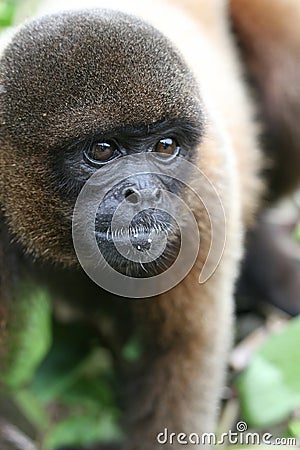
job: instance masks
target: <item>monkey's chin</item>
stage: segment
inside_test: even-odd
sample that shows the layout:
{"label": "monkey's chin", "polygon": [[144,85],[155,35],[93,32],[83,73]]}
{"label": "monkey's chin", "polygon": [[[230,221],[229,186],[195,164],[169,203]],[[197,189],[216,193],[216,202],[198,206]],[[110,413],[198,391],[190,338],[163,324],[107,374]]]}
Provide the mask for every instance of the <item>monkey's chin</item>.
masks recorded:
{"label": "monkey's chin", "polygon": [[[96,232],[96,239],[100,250],[106,262],[115,270],[124,275],[135,278],[149,278],[161,274],[170,268],[176,259],[180,249],[180,236],[170,230],[160,230],[156,229],[150,230],[134,228],[131,233],[124,234],[122,230],[116,230],[113,234],[109,229],[105,232],[100,231]],[[162,243],[162,251],[156,256],[152,249],[153,242]],[[134,257],[131,260],[132,248]]]}

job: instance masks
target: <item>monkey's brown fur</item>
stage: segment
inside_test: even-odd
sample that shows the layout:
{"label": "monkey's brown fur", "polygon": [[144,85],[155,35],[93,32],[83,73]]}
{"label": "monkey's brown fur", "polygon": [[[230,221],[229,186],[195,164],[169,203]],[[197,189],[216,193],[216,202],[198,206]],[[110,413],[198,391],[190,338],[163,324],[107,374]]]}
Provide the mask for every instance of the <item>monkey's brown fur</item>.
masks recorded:
{"label": "monkey's brown fur", "polygon": [[[98,130],[114,129],[124,125],[143,125],[174,118],[188,118],[202,123],[203,133],[197,151],[197,165],[215,185],[222,199],[227,219],[227,240],[224,254],[216,273],[203,285],[198,284],[199,273],[209,249],[210,229],[207,214],[197,205],[191,204],[199,224],[204,246],[192,271],[178,286],[157,298],[128,303],[138,320],[149,349],[149,361],[134,394],[134,401],[128,411],[128,439],[124,445],[125,450],[152,450],[161,448],[154,437],[166,427],[170,432],[201,433],[214,431],[216,422],[217,408],[224,379],[226,358],[232,335],[232,302],[234,285],[242,252],[244,233],[253,221],[255,213],[261,203],[263,184],[259,176],[263,166],[258,136],[261,128],[255,121],[256,110],[245,82],[244,72],[252,75],[260,92],[261,108],[266,118],[266,130],[271,134],[274,122],[284,149],[289,152],[289,166],[297,168],[286,181],[292,187],[299,179],[299,156],[294,114],[299,109],[300,95],[286,98],[281,92],[281,83],[275,100],[269,92],[269,75],[276,73],[285,86],[295,87],[297,70],[296,58],[300,49],[300,38],[296,32],[288,32],[290,16],[300,18],[299,0],[289,0],[285,14],[277,15],[287,0],[232,0],[228,6],[225,0],[175,0],[176,7],[164,5],[154,13],[151,6],[145,8],[144,16],[165,33],[184,56],[185,63],[167,40],[144,22],[123,15],[107,12],[82,13],[38,20],[22,28],[4,52],[0,64],[1,83],[4,87],[0,93],[1,141],[0,162],[1,166],[0,197],[4,217],[3,240],[13,236],[26,251],[45,261],[54,261],[64,266],[75,263],[70,233],[70,223],[74,200],[59,195],[53,183],[53,152],[58,152],[70,138]],[[231,12],[234,25],[245,50],[245,64],[243,66],[231,28]],[[25,269],[22,257],[20,265],[15,264],[18,273],[10,285],[3,279],[3,298]],[[3,254],[1,273],[6,273],[6,260],[14,253],[13,245],[5,245],[0,249]],[[295,70],[288,71],[277,54],[277,41],[283,33],[285,38],[280,41],[280,55],[291,63]],[[101,297],[106,295],[99,290],[99,303],[96,297],[97,309],[101,307]],[[169,13],[167,27],[162,10]],[[292,135],[293,146],[287,141],[286,134]],[[257,19],[250,23],[247,18],[258,15]],[[165,445],[165,449],[182,447]],[[30,265],[33,277],[36,269]],[[274,53],[265,54],[272,48]]]}

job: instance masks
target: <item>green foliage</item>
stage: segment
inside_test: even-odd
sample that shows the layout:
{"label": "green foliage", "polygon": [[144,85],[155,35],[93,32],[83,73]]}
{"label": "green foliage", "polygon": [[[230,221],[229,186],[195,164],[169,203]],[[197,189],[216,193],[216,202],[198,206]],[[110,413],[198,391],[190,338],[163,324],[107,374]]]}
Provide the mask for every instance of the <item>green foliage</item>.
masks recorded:
{"label": "green foliage", "polygon": [[[2,377],[23,414],[37,428],[42,450],[51,450],[63,445],[87,445],[97,441],[117,440],[122,436],[118,423],[120,414],[114,393],[117,382],[112,359],[109,351],[98,344],[98,337],[95,330],[81,322],[68,324],[52,323],[50,301],[46,292],[29,284],[20,290],[19,308],[16,314],[16,320],[10,330],[12,338],[10,346],[8,367]],[[51,341],[51,330],[54,336]]]}
{"label": "green foliage", "polygon": [[13,21],[18,3],[18,1],[16,0],[0,0],[0,27],[7,27],[13,24]]}
{"label": "green foliage", "polygon": [[97,344],[97,336],[94,330],[82,323],[63,324],[55,323],[53,327],[54,340],[50,351],[36,372],[30,386],[30,392],[35,401],[48,412],[47,425],[42,427],[42,434],[43,450],[49,450],[62,445],[87,445],[93,442],[117,439],[122,435],[118,423],[120,412],[116,405],[116,400],[113,389],[116,382],[113,367],[113,363],[109,352]]}
{"label": "green foliage", "polygon": [[50,295],[47,291],[27,281],[21,287],[16,295],[14,316],[8,332],[8,356],[4,370],[0,375],[6,392],[9,391],[25,417],[38,429],[39,440],[43,450],[48,450],[63,445],[87,445],[94,441],[116,439],[122,436],[117,422],[120,414],[113,391],[116,383],[112,359],[109,351],[99,345],[97,332],[92,327],[80,322],[68,324],[53,323]]}
{"label": "green foliage", "polygon": [[15,316],[12,324],[8,332],[9,337],[10,335],[8,358],[5,370],[1,375],[2,381],[10,388],[15,388],[23,386],[30,381],[37,367],[49,349],[51,342],[51,313],[50,300],[47,292],[42,289],[34,287],[29,283],[23,285],[19,292],[17,302],[18,308],[15,312]]}
{"label": "green foliage", "polygon": [[298,241],[300,244],[300,223],[298,223],[295,228],[294,234],[296,241]]}
{"label": "green foliage", "polygon": [[137,338],[137,337],[132,338],[134,339],[129,340],[123,348],[122,351],[122,355],[124,359],[130,362],[134,362],[138,360],[139,360],[143,353],[143,350],[141,342]]}
{"label": "green foliage", "polygon": [[298,439],[300,439],[300,421],[298,420],[294,420],[290,422],[289,425],[288,432],[289,430],[289,435]]}
{"label": "green foliage", "polygon": [[45,409],[41,403],[28,388],[18,390],[14,391],[14,397],[17,404],[24,415],[31,423],[35,425],[38,430],[44,431],[47,429],[49,421],[48,415]]}
{"label": "green foliage", "polygon": [[51,430],[44,440],[43,450],[52,450],[62,445],[81,445],[85,446],[96,442],[103,441],[115,440],[121,437],[119,429],[116,425],[115,418],[108,415],[90,414],[72,415],[55,426]]}
{"label": "green foliage", "polygon": [[0,31],[8,27],[14,26],[24,21],[28,17],[36,10],[40,0],[0,0]]}
{"label": "green foliage", "polygon": [[239,378],[237,382],[237,386],[241,400],[243,416],[249,425],[257,427],[264,427],[278,423],[286,418],[294,409],[300,405],[300,316],[290,322],[290,324],[281,332],[270,337],[254,356],[248,368]]}

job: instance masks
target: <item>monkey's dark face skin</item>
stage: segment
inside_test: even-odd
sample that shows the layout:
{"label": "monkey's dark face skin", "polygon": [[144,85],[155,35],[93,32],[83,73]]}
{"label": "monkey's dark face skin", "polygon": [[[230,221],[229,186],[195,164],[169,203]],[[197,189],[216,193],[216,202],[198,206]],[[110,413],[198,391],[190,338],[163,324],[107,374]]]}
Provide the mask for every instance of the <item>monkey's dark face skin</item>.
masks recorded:
{"label": "monkey's dark face skin", "polygon": [[[163,272],[172,264],[178,253],[181,241],[179,228],[175,219],[177,214],[183,214],[164,201],[164,192],[168,191],[174,194],[182,195],[185,188],[179,181],[165,175],[160,175],[151,172],[151,165],[148,173],[140,173],[140,169],[136,175],[124,178],[110,189],[101,180],[97,184],[99,191],[103,191],[103,199],[98,208],[95,221],[95,230],[97,242],[102,254],[107,262],[116,270],[124,274],[139,277],[149,277]],[[194,159],[194,150],[199,141],[199,129],[184,120],[170,120],[152,125],[146,129],[130,127],[117,130],[105,136],[90,136],[70,144],[62,158],[54,158],[53,163],[53,185],[59,187],[61,197],[66,201],[71,199],[75,200],[83,184],[89,175],[97,170],[100,172],[106,168],[113,178],[119,169],[114,167],[116,161],[123,163],[124,169],[128,163],[125,157],[131,155],[138,155],[142,153],[155,154],[158,159],[165,167],[175,158]],[[125,253],[128,253],[128,241],[142,254],[151,255],[150,249],[153,237],[157,240],[167,239],[166,247],[161,256],[148,263],[134,262],[120,254],[115,245],[116,241],[123,247]],[[112,222],[115,212],[123,201],[127,204],[123,210],[120,220],[112,228]],[[126,221],[130,226],[123,226]],[[166,206],[169,213],[164,211]]]}
{"label": "monkey's dark face skin", "polygon": [[[0,201],[9,226],[19,241],[32,254],[69,266],[76,262],[71,236],[71,218],[76,199],[83,185],[95,171],[127,155],[148,152],[162,153],[165,160],[179,157],[192,160],[203,132],[201,104],[194,79],[179,54],[157,30],[132,16],[105,10],[64,13],[32,21],[20,29],[6,49],[0,62],[0,94],[1,192]],[[122,269],[123,262],[116,259],[111,245],[110,221],[117,204],[125,198],[130,204],[139,203],[140,191],[146,188],[153,191],[154,206],[137,216],[132,225],[132,244],[146,252],[151,229],[167,234],[172,242],[176,241],[177,229],[171,218],[159,209],[160,192],[165,189],[178,194],[182,187],[174,182],[145,174],[126,180],[112,192],[108,192],[97,214],[96,224],[99,246],[103,246],[112,263]],[[172,245],[172,250],[168,250],[170,262],[176,253],[178,245]],[[139,275],[136,267],[132,267],[133,273]],[[163,268],[152,267],[154,272]]]}

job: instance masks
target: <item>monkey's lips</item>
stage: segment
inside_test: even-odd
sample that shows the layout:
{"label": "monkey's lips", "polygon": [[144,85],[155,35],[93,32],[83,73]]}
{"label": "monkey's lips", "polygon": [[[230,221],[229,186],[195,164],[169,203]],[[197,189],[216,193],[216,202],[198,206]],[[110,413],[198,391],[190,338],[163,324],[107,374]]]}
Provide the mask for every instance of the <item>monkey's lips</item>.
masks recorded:
{"label": "monkey's lips", "polygon": [[[105,230],[96,230],[96,239],[100,250],[107,263],[116,270],[121,273],[128,276],[140,278],[145,278],[157,275],[168,269],[173,263],[179,251],[180,243],[180,238],[177,233],[177,229],[170,223],[162,225],[161,222],[154,227],[138,226],[131,226],[127,229],[121,227],[113,230],[110,227]],[[134,252],[134,258],[132,258],[132,249]],[[160,248],[157,254],[157,247],[161,247]]]}
{"label": "monkey's lips", "polygon": [[96,232],[96,238],[98,243],[104,243],[102,242],[113,243],[116,245],[124,245],[124,242],[131,242],[132,246],[141,252],[149,251],[154,240],[158,239],[163,240],[167,238],[171,232],[171,229],[165,229],[147,230],[144,228],[140,229],[136,228],[130,228],[127,230],[121,228],[113,230],[109,227],[105,232],[99,231]]}

